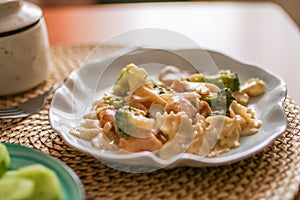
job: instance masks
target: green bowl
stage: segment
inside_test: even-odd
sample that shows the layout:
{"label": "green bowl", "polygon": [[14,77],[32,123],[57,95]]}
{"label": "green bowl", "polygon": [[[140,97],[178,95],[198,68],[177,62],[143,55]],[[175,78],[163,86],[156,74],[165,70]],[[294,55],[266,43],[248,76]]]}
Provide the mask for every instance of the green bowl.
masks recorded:
{"label": "green bowl", "polygon": [[39,151],[35,149],[20,145],[16,144],[7,143],[3,143],[7,147],[11,160],[11,162],[9,170],[15,170],[22,167],[34,164],[40,164],[50,169],[55,172],[60,181],[64,196],[64,200],[83,200],[85,197],[83,186],[78,176],[67,166],[63,163],[57,159]]}

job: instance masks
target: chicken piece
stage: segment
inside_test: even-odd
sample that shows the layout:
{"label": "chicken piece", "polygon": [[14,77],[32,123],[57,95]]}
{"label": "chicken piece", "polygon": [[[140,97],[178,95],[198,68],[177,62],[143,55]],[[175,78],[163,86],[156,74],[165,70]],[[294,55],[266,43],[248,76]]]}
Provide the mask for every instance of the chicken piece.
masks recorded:
{"label": "chicken piece", "polygon": [[106,107],[108,108],[98,108],[96,112],[98,114],[96,114],[99,121],[99,124],[102,129],[106,123],[109,122],[113,125],[114,124],[114,120],[115,110],[110,107]]}
{"label": "chicken piece", "polygon": [[161,148],[162,146],[162,142],[153,135],[149,135],[149,137],[143,138],[134,137],[120,138],[119,143],[119,147],[124,150],[130,152],[135,152],[148,151],[152,152],[157,150]]}
{"label": "chicken piece", "polygon": [[167,113],[170,113],[172,110],[175,114],[181,112],[186,114],[187,116],[191,118],[194,117],[197,111],[197,110],[191,103],[191,102],[184,98],[180,96],[175,96],[169,101],[168,101],[164,108]]}
{"label": "chicken piece", "polygon": [[210,92],[217,92],[219,89],[220,88],[214,85],[214,84],[198,82],[191,82],[179,80],[174,80],[171,85],[170,87],[175,91],[180,93],[189,92],[195,92],[199,94],[203,98],[209,96]]}
{"label": "chicken piece", "polygon": [[167,66],[163,69],[162,69],[158,77],[159,80],[168,86],[170,86],[172,84],[173,80],[181,80],[188,79],[192,74],[191,72],[179,70],[179,69],[173,66]]}

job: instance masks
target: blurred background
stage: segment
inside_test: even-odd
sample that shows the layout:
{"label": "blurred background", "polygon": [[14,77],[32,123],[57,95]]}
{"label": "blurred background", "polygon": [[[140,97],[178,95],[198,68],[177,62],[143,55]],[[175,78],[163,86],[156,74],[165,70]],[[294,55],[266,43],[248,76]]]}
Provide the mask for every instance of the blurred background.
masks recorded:
{"label": "blurred background", "polygon": [[[150,2],[169,2],[166,0],[167,1],[149,0],[29,0],[32,2],[41,6],[70,6],[74,5],[93,4],[102,4],[121,3],[129,3]],[[300,0],[233,0],[231,1],[250,2],[272,2],[279,5],[281,7],[286,11],[299,27],[300,27]],[[225,1],[223,0],[205,0],[206,2],[215,1]],[[180,0],[175,0],[176,1],[173,0],[173,2],[180,2]],[[200,0],[190,0],[193,1],[202,1]],[[182,1],[189,1],[187,0],[181,0]]]}

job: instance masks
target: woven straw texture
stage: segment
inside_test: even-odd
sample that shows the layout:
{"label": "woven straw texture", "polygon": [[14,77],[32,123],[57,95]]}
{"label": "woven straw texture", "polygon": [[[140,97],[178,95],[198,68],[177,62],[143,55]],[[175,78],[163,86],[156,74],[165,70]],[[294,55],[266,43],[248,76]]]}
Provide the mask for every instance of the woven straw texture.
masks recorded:
{"label": "woven straw texture", "polygon": [[[185,167],[165,170],[165,169],[143,174],[127,173],[115,170],[104,165],[93,157],[81,153],[64,143],[61,137],[50,126],[48,114],[52,96],[50,94],[43,109],[26,118],[0,120],[0,141],[21,144],[34,148],[58,158],[74,170],[80,178],[84,186],[87,199],[211,199],[294,199],[297,193],[300,180],[300,119],[299,108],[292,99],[287,98],[285,102],[285,110],[287,115],[288,127],[286,131],[262,152],[250,158],[234,164],[223,166],[199,168],[193,168]],[[0,98],[0,107],[16,104],[41,93],[48,89],[57,81],[61,81],[69,75],[71,71],[79,67],[87,54],[93,49],[93,45],[83,46],[66,46],[51,48],[51,54],[53,67],[48,79],[36,88],[18,95]],[[100,52],[103,56],[117,49],[116,47],[101,47]]]}

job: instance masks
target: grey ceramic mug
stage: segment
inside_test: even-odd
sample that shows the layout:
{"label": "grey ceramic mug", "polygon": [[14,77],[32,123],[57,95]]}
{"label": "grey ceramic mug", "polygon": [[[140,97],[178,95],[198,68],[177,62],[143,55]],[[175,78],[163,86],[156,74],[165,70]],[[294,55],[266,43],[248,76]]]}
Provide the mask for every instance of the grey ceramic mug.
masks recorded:
{"label": "grey ceramic mug", "polygon": [[48,75],[50,67],[50,61],[48,36],[45,23],[43,17],[42,10],[36,5],[23,1],[12,0],[8,1],[0,0],[0,96],[14,94],[28,90],[36,86],[45,80]]}

